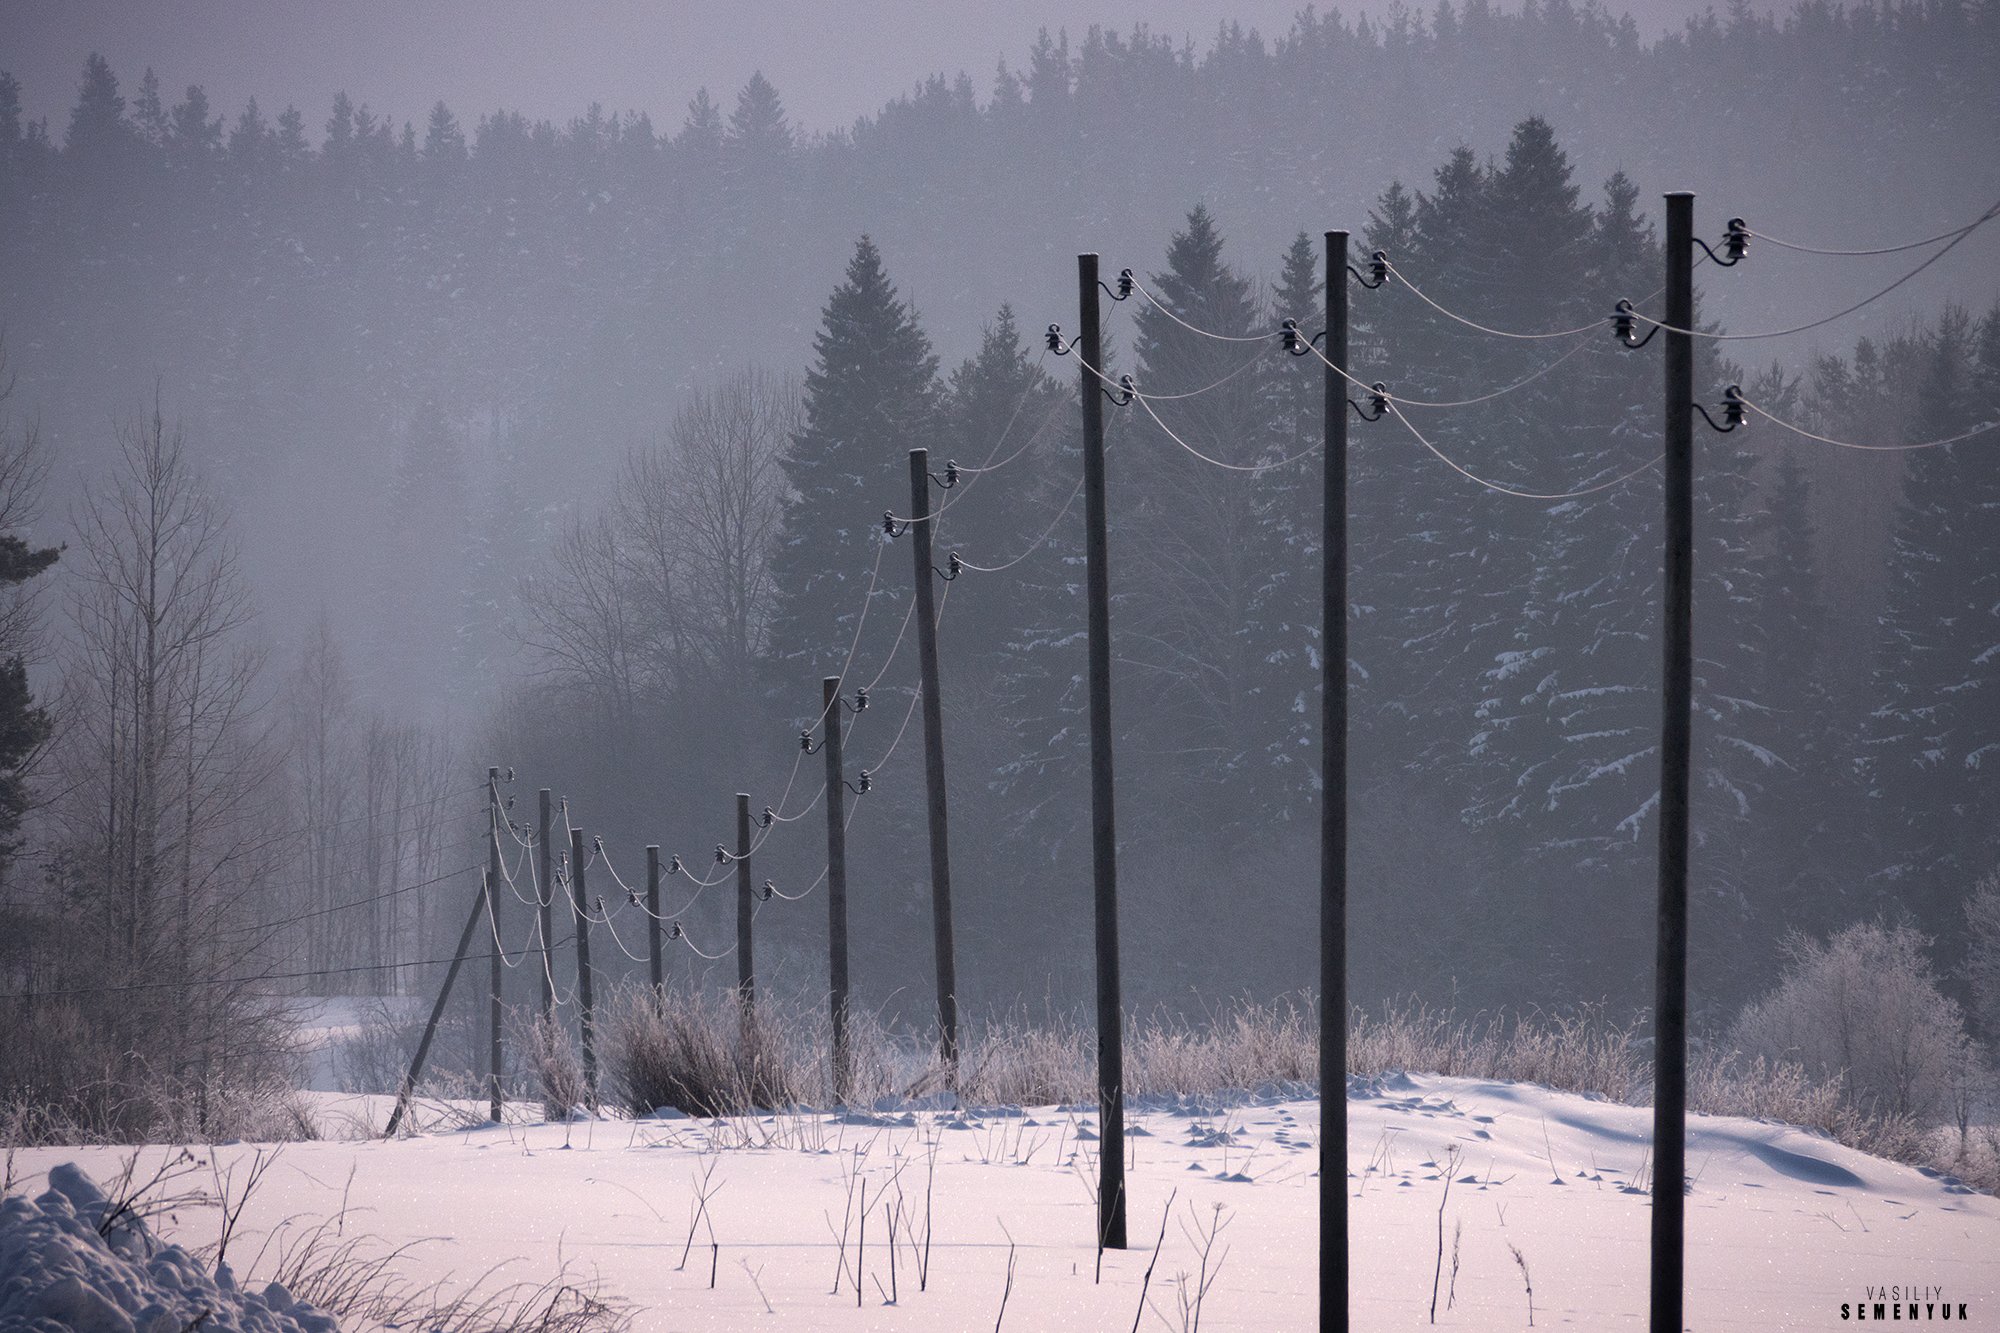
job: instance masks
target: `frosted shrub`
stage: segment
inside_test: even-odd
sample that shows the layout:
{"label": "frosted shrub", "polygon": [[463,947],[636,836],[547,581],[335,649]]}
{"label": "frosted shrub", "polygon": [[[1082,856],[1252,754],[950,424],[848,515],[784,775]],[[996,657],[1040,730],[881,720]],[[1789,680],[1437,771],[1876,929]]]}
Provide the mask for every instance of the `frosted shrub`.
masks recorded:
{"label": "frosted shrub", "polygon": [[[1027,1105],[1095,1101],[1095,1042],[1093,1033],[1070,1019],[1057,1017],[1039,1026],[1012,1019],[991,1021],[974,1029],[964,1044],[958,1077],[960,1097],[974,1105]],[[934,1068],[925,1084],[946,1082],[944,1071]]]}
{"label": "frosted shrub", "polygon": [[1823,941],[1795,935],[1786,945],[1787,958],[1777,988],[1742,1011],[1730,1033],[1730,1045],[1752,1059],[1798,1064],[1812,1078],[1838,1081],[1846,1104],[1867,1116],[1937,1124],[1952,1116],[1953,1089],[1963,1085],[1973,1057],[1958,1005],[1942,994],[1924,953],[1925,938],[1909,927],[1858,923]]}
{"label": "frosted shrub", "polygon": [[616,994],[603,1013],[605,1062],[628,1109],[640,1115],[668,1106],[696,1116],[717,1116],[820,1100],[824,1089],[806,1023],[763,998],[747,1023],[733,992],[695,993],[669,989],[663,996],[646,987],[627,987]]}
{"label": "frosted shrub", "polygon": [[541,1090],[545,1115],[551,1119],[565,1118],[577,1108],[589,1106],[592,1100],[579,1048],[566,1025],[558,1018],[536,1015],[515,1019],[517,1040]]}

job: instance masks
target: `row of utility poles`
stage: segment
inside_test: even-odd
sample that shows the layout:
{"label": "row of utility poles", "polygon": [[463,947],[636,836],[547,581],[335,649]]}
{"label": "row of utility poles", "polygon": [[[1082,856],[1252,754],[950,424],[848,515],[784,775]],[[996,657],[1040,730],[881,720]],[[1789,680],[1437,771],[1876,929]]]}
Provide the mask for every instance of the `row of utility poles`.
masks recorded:
{"label": "row of utility poles", "polygon": [[[1665,306],[1656,330],[1664,335],[1664,568],[1660,818],[1657,886],[1653,1176],[1649,1272],[1651,1328],[1657,1333],[1681,1333],[1684,1301],[1688,854],[1691,778],[1693,531],[1693,199],[1692,192],[1666,194]],[[1321,1075],[1319,1326],[1324,1333],[1349,1330],[1350,1226],[1347,1190],[1348,1137],[1346,1097],[1348,777],[1348,408],[1374,420],[1349,398],[1349,278],[1377,288],[1385,275],[1364,277],[1349,264],[1349,232],[1325,233],[1326,330],[1308,343],[1324,339],[1321,714]],[[1102,1136],[1098,1198],[1098,1239],[1105,1248],[1126,1247],[1128,1200],[1124,1175],[1123,1018],[1118,941],[1115,816],[1110,713],[1110,609],[1104,462],[1104,406],[1111,398],[1101,342],[1100,291],[1124,299],[1101,282],[1096,254],[1078,256],[1079,336],[1069,347],[1079,355],[1086,535],[1099,1104]],[[1740,225],[1732,222],[1728,264],[1741,257]]]}
{"label": "row of utility poles", "polygon": [[[1667,194],[1664,377],[1665,573],[1654,1073],[1655,1088],[1650,1280],[1652,1328],[1660,1333],[1682,1329],[1686,1083],[1687,891],[1692,699],[1693,363],[1693,195]],[[1349,1329],[1346,1070],[1348,855],[1347,452],[1349,395],[1349,278],[1378,287],[1350,266],[1348,232],[1325,233],[1327,328],[1307,342],[1324,341],[1322,666],[1321,939],[1320,1329],[1332,1333]],[[1078,255],[1079,335],[1066,349],[1079,355],[1085,543],[1094,949],[1100,1131],[1097,1239],[1102,1248],[1123,1249],[1128,1242],[1114,764],[1111,722],[1111,628],[1104,415],[1105,389],[1098,255]],[[906,520],[884,519],[888,536],[911,534],[923,728],[939,1050],[948,1068],[955,1068],[959,1047],[942,706],[939,690],[935,580],[957,577],[936,567],[930,486],[953,487],[957,473],[931,474],[926,450],[910,451],[911,512]],[[850,784],[843,767],[842,720],[868,707],[865,690],[849,701],[838,676],[823,679],[817,741],[802,733],[803,750],[824,753],[832,1064],[837,1095],[845,1097],[850,1074],[845,795],[867,793],[871,775]],[[394,1133],[421,1070],[449,992],[483,916],[494,934],[489,1003],[490,1114],[501,1116],[500,834],[505,822],[497,769],[489,769],[489,866],[389,1125]],[[596,1088],[585,833],[571,830],[567,873],[575,931],[581,1039],[587,1079]],[[750,796],[736,796],[736,853],[716,855],[736,867],[738,990],[747,1030],[755,1000]],[[551,796],[542,789],[539,810],[540,926],[545,951],[553,944]],[[650,979],[663,988],[659,848],[647,847]],[[554,1013],[552,970],[543,953],[541,995],[544,1019]]]}

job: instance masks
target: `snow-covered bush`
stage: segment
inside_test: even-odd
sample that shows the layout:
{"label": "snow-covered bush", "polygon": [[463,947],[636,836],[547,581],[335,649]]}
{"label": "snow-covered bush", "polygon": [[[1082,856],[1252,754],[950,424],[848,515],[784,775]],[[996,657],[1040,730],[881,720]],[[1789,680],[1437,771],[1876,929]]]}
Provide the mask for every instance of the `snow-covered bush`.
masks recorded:
{"label": "snow-covered bush", "polygon": [[1838,1081],[1846,1104],[1866,1115],[1890,1119],[1907,1117],[1931,1126],[1955,1117],[1954,1093],[1964,1087],[1974,1059],[1958,1005],[1941,993],[1924,951],[1927,939],[1909,926],[1855,924],[1824,941],[1796,936],[1786,943],[1786,958],[1777,987],[1741,1012],[1730,1033],[1730,1045],[1748,1057],[1797,1064],[1811,1077]]}

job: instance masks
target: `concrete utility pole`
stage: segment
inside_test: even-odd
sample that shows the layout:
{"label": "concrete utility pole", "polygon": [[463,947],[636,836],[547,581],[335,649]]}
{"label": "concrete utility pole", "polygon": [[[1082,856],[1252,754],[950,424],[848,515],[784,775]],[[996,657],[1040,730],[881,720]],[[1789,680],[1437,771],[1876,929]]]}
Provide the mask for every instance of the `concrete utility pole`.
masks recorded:
{"label": "concrete utility pole", "polygon": [[1099,1243],[1106,1249],[1127,1247],[1127,1205],[1124,1176],[1124,1142],[1122,994],[1119,961],[1111,699],[1110,607],[1105,480],[1101,329],[1097,254],[1078,255],[1080,323],[1076,348],[1083,363],[1079,376],[1082,405],[1087,574],[1088,677],[1099,1097],[1101,1114],[1099,1205]]}
{"label": "concrete utility pole", "polygon": [[841,677],[831,676],[822,680],[822,713],[827,837],[828,934],[833,1077],[836,1102],[844,1103],[848,1094],[850,1053],[848,1043],[849,968],[847,926],[847,900],[844,798],[846,794],[842,753],[842,722]]}
{"label": "concrete utility pole", "polygon": [[594,1011],[593,980],[589,944],[590,923],[586,883],[587,861],[584,830],[572,829],[570,833],[570,875],[576,938],[577,979],[580,1011],[579,1028],[586,1082],[594,1104],[597,1085],[597,1066],[594,1042]]}
{"label": "concrete utility pole", "polygon": [[911,507],[909,526],[915,565],[913,614],[917,625],[923,712],[936,983],[941,1058],[955,1078],[959,1047],[947,810],[934,584],[933,521],[929,503],[928,451],[920,448],[909,451]]}
{"label": "concrete utility pole", "polygon": [[1654,1167],[1651,1220],[1651,1327],[1654,1333],[1682,1333],[1684,1300],[1685,1158],[1688,929],[1688,861],[1691,772],[1693,546],[1693,344],[1693,318],[1693,193],[1666,194],[1666,277],[1664,313],[1665,551],[1661,759],[1654,1064]]}
{"label": "concrete utility pole", "polygon": [[1324,399],[1322,640],[1321,653],[1322,722],[1320,1025],[1321,1106],[1320,1169],[1320,1328],[1323,1333],[1348,1333],[1349,1221],[1345,1186],[1348,1152],[1346,1089],[1347,929],[1348,623],[1347,565],[1348,333],[1348,232],[1328,231],[1325,236],[1327,323],[1325,339]]}
{"label": "concrete utility pole", "polygon": [[500,831],[503,815],[498,787],[499,768],[488,767],[489,812],[488,827],[488,866],[485,878],[485,896],[494,945],[490,966],[489,1021],[489,1118],[498,1124],[503,1118],[502,1078],[503,1070],[502,1026],[503,1022],[503,948],[498,893],[502,876],[500,842]]}

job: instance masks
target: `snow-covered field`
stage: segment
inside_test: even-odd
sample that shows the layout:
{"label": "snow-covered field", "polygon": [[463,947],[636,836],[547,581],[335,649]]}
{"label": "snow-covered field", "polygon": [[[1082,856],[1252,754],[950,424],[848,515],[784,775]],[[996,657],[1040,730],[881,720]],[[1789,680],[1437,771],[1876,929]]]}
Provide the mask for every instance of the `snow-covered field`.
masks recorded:
{"label": "snow-covered field", "polygon": [[[636,1307],[641,1330],[994,1328],[1013,1263],[1002,1329],[1130,1329],[1170,1195],[1175,1197],[1140,1327],[1181,1329],[1180,1299],[1199,1282],[1202,1234],[1219,1222],[1201,1328],[1281,1331],[1315,1326],[1317,1104],[1274,1096],[1242,1103],[1145,1108],[1131,1114],[1131,1249],[1107,1254],[1095,1281],[1092,1110],[779,1116],[711,1124],[682,1120],[526,1124],[433,1133],[405,1142],[329,1141],[288,1145],[250,1204],[244,1226],[254,1232],[350,1209],[346,1224],[395,1245],[418,1239],[405,1271],[421,1281],[448,1275],[542,1282],[565,1264]],[[1532,1281],[1534,1327],[1643,1328],[1650,1112],[1533,1087],[1452,1078],[1395,1076],[1351,1083],[1351,1171],[1356,1327],[1371,1330],[1427,1326],[1435,1277],[1438,1326],[1514,1330],[1530,1323],[1522,1263]],[[1689,1328],[1700,1330],[1824,1329],[1842,1325],[1842,1308],[1889,1284],[1968,1311],[1967,1328],[2000,1328],[2000,1201],[1787,1127],[1698,1116],[1690,1134]],[[75,1161],[101,1180],[128,1154],[112,1149],[40,1149],[19,1156],[16,1175]],[[380,1104],[324,1097],[330,1127],[380,1118]],[[213,1217],[183,1214],[175,1238],[200,1241]],[[918,1289],[928,1194],[931,1228],[926,1289]],[[689,1248],[691,1216],[704,1188],[711,1197]],[[888,1219],[899,1214],[892,1272]],[[226,1161],[253,1148],[217,1148]]]}

